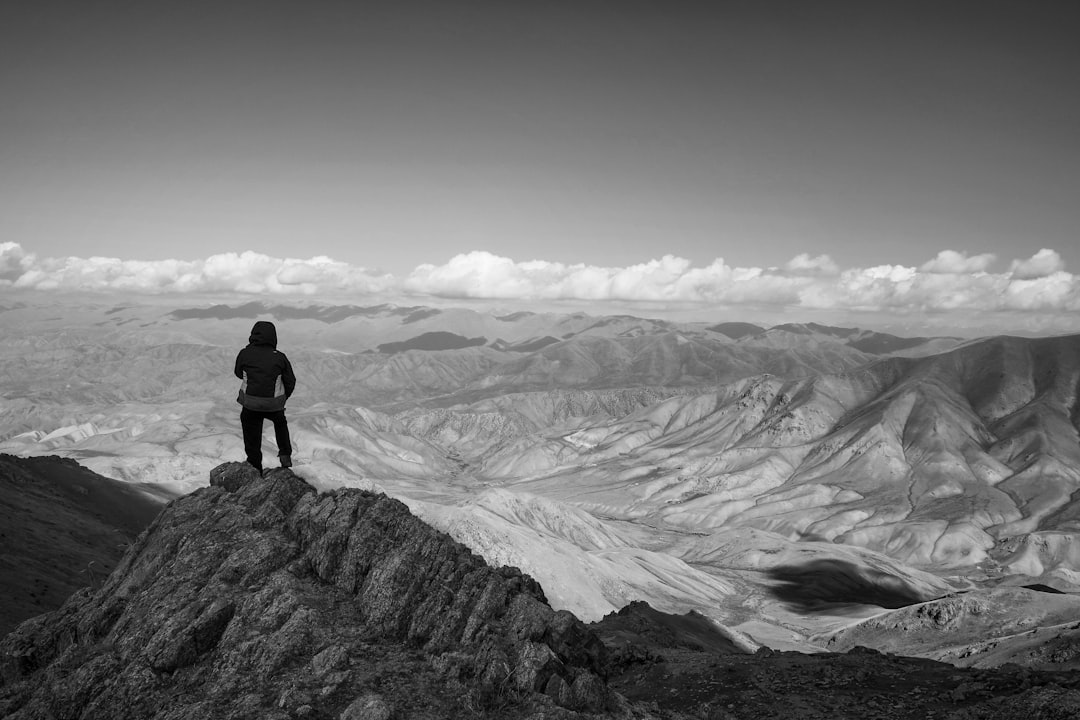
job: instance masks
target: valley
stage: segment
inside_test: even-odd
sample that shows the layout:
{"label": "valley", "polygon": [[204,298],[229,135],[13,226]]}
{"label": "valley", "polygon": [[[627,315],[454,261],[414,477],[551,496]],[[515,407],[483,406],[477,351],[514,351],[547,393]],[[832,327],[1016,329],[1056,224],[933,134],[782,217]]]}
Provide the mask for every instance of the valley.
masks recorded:
{"label": "valley", "polygon": [[[297,474],[322,491],[344,486],[385,492],[495,565],[515,565],[538,580],[552,605],[592,622],[637,600],[667,613],[699,612],[743,649],[822,651],[859,645],[952,662],[1062,666],[1080,636],[1070,624],[1080,588],[1078,401],[1080,338],[899,338],[859,330],[795,324],[771,328],[719,323],[688,324],[632,318],[393,307],[220,305],[173,307],[157,305],[14,306],[0,314],[8,341],[0,351],[0,453],[69,458],[109,478],[184,494],[205,485],[211,468],[243,457],[230,364],[255,319],[273,319],[300,380],[289,407]],[[1060,651],[1045,652],[1024,633],[1043,628]],[[275,455],[270,432],[263,452]]]}

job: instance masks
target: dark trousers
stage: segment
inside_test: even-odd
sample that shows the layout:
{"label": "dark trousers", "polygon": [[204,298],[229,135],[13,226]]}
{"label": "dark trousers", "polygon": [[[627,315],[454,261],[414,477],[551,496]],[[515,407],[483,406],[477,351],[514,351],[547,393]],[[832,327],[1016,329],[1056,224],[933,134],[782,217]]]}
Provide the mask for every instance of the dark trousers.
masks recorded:
{"label": "dark trousers", "polygon": [[246,456],[248,463],[262,471],[262,440],[263,420],[269,420],[273,422],[279,457],[291,456],[292,450],[287,421],[283,410],[274,412],[255,411],[244,408],[241,412],[241,422]]}

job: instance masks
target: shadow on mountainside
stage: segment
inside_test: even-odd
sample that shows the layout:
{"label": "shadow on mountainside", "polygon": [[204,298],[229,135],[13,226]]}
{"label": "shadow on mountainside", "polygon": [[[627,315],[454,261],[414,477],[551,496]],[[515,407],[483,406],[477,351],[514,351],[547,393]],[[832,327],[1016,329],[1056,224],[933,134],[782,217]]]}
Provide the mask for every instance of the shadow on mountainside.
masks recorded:
{"label": "shadow on mountainside", "polygon": [[769,569],[766,574],[774,582],[770,588],[773,595],[797,612],[824,612],[846,605],[876,605],[890,610],[925,601],[904,581],[890,574],[838,560],[821,559],[798,565],[782,565]]}
{"label": "shadow on mountainside", "polygon": [[71,460],[53,456],[24,458],[0,453],[0,589],[0,638],[26,619],[58,609],[71,594],[82,587],[101,584],[123,556],[126,549],[163,508],[169,497],[153,497],[137,485],[100,476]]}

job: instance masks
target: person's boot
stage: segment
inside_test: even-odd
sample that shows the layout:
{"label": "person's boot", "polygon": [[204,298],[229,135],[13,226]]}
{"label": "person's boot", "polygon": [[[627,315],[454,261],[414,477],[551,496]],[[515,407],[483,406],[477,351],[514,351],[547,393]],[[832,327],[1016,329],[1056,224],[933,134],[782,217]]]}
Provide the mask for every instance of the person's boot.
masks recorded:
{"label": "person's boot", "polygon": [[289,468],[292,466],[291,455],[284,455],[280,457],[280,464],[281,468]]}

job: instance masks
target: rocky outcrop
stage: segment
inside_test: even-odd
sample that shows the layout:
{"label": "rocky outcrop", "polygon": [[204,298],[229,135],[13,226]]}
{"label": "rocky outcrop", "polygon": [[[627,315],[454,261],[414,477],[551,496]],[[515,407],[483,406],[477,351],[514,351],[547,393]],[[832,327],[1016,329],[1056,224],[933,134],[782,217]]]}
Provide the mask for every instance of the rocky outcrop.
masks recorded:
{"label": "rocky outcrop", "polygon": [[571,614],[550,609],[538,584],[514,568],[493,569],[463,546],[418,520],[398,500],[353,489],[320,494],[288,470],[275,470],[264,479],[243,463],[228,463],[211,472],[211,486],[171,503],[139,538],[101,589],[76,592],[60,610],[24,623],[0,643],[0,716],[19,718],[258,718],[447,717],[469,709],[516,708],[508,716],[526,716],[554,706],[598,712],[614,701],[602,678],[605,650],[599,639]]}

